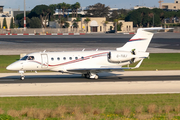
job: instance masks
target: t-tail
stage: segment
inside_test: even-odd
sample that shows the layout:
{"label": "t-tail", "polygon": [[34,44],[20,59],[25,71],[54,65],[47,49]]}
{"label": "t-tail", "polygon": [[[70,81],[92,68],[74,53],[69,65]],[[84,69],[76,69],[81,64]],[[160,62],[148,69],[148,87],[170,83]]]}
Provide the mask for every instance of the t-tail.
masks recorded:
{"label": "t-tail", "polygon": [[145,52],[147,49],[152,38],[154,34],[155,33],[160,30],[164,30],[163,29],[162,27],[156,27],[154,28],[140,28],[138,29],[136,34],[122,47],[115,49],[118,51],[133,51],[135,50],[137,52]]}

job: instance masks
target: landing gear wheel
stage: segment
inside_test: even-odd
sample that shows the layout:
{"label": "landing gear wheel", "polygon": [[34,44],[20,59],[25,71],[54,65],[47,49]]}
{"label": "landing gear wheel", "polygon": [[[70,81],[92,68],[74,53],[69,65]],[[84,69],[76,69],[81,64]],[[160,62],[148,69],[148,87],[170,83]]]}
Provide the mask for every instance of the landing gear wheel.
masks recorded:
{"label": "landing gear wheel", "polygon": [[96,74],[94,78],[95,79],[97,80],[99,78],[97,74]]}
{"label": "landing gear wheel", "polygon": [[25,76],[21,76],[21,78],[19,79],[24,80]]}
{"label": "landing gear wheel", "polygon": [[88,75],[86,74],[82,74],[82,77],[87,78],[88,78]]}
{"label": "landing gear wheel", "polygon": [[86,78],[90,79],[88,78],[90,78],[90,74],[86,74]]}

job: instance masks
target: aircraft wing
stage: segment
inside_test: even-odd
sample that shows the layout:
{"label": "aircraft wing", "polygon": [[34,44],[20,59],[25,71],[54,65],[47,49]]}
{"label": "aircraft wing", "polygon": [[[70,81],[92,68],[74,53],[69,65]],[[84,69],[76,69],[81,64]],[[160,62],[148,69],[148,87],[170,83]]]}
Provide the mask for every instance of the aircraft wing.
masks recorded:
{"label": "aircraft wing", "polygon": [[109,67],[95,68],[87,68],[73,69],[69,69],[66,71],[72,72],[76,72],[85,73],[90,71],[93,72],[97,73],[101,72],[105,72],[118,71],[122,71],[126,69],[132,69],[139,68],[142,62],[143,62],[143,58],[135,67]]}

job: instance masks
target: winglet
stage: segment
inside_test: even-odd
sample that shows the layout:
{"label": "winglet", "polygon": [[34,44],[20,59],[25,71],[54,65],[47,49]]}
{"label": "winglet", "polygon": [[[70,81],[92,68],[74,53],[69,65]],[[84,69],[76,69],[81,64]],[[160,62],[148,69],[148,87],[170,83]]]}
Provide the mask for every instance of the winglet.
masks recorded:
{"label": "winglet", "polygon": [[142,63],[144,59],[143,59],[134,67],[130,69],[134,69],[139,68]]}

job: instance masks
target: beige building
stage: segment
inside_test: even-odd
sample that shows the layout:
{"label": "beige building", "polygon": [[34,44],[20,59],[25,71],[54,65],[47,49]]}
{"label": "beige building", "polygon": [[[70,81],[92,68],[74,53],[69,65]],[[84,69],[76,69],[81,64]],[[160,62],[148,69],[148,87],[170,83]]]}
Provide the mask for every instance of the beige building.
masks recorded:
{"label": "beige building", "polygon": [[126,22],[123,20],[119,20],[118,23],[120,23],[121,21],[122,25],[121,30],[123,30],[118,32],[133,32],[134,31],[133,28],[133,22],[129,21],[130,22]]}
{"label": "beige building", "polygon": [[175,10],[180,10],[180,0],[175,0],[174,3],[162,3],[162,9],[166,9]]}
{"label": "beige building", "polygon": [[[86,17],[80,19],[82,20],[78,22],[78,28],[82,29],[83,32],[92,33],[96,33],[96,32],[101,33],[108,32],[106,31],[114,30],[114,24],[113,22],[109,22],[105,24],[106,18],[104,17],[87,17],[91,20],[87,23],[85,21]],[[118,23],[122,22],[122,24],[123,24],[121,29],[123,30],[120,32],[132,32],[133,30],[133,22],[126,22],[123,20],[117,22],[120,22]],[[70,25],[70,29],[74,28],[73,27],[73,22],[74,24],[73,20],[77,18],[70,18],[68,21],[68,22]]]}

